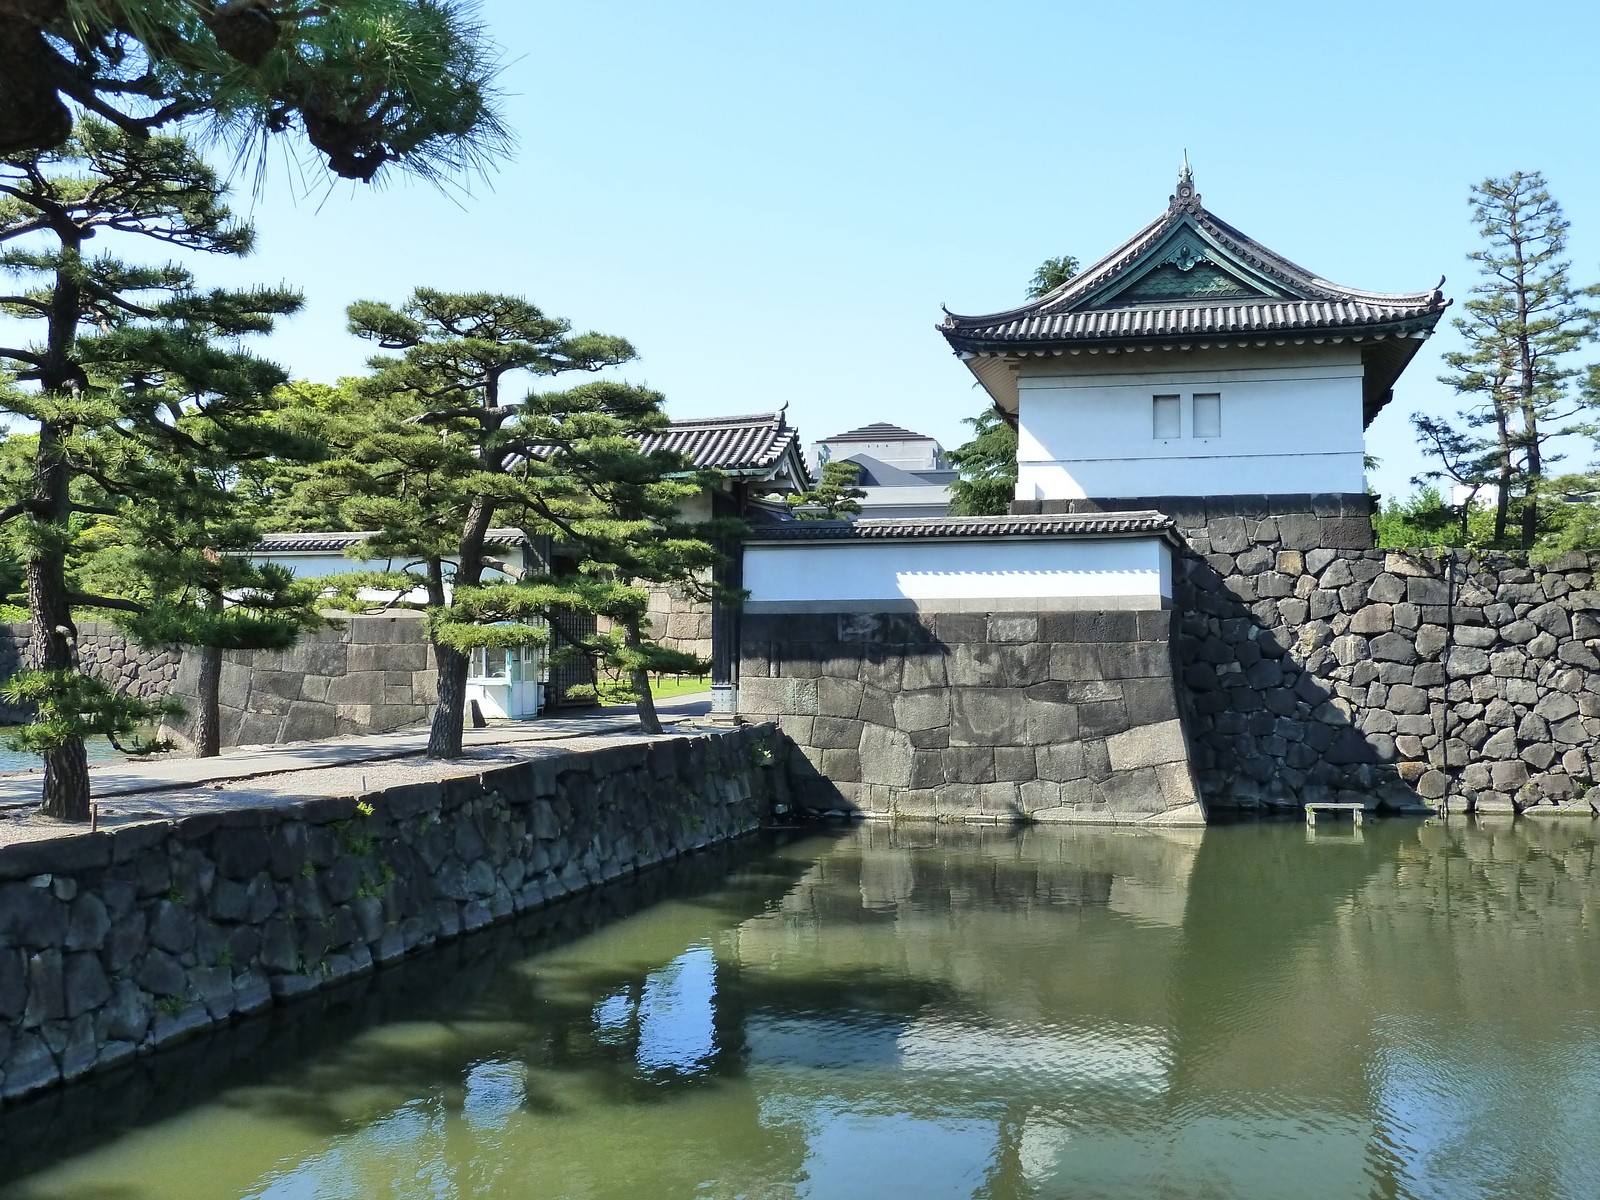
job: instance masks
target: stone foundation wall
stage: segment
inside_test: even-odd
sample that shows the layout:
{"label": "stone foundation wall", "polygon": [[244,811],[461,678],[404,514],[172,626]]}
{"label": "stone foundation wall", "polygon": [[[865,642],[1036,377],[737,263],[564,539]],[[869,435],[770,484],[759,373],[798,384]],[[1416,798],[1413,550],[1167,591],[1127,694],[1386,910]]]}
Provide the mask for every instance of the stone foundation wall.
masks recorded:
{"label": "stone foundation wall", "polygon": [[0,1092],[10,1099],[129,1060],[169,1042],[363,972],[421,948],[689,851],[753,831],[788,795],[777,732],[767,725],[711,735],[636,742],[585,753],[569,752],[450,780],[394,788],[360,797],[308,799],[291,805],[216,811],[0,847]]}
{"label": "stone foundation wall", "polygon": [[1482,811],[1593,811],[1585,794],[1600,768],[1600,556],[1571,555],[1541,568],[1505,555],[1290,549],[1258,526],[1248,547],[1212,539],[1211,552],[1176,561],[1175,601],[1183,614],[1176,651],[1191,702],[1190,732],[1197,778],[1209,804],[1221,807],[1290,806],[1319,799],[1380,800],[1394,806],[1447,802]]}
{"label": "stone foundation wall", "polygon": [[976,820],[1098,821],[1203,820],[1192,782],[1172,671],[1170,612],[1132,612],[744,615],[738,697],[740,715],[778,722],[813,772],[796,799],[811,809],[854,809],[873,816]]}
{"label": "stone foundation wall", "polygon": [[[169,694],[177,677],[182,650],[177,647],[146,649],[131,641],[118,626],[108,622],[83,622],[78,626],[80,660],[86,672],[109,683],[120,694],[130,694],[142,700]],[[31,623],[0,624],[0,681],[26,668],[33,629]],[[32,718],[32,709],[0,703],[0,723],[21,723]]]}

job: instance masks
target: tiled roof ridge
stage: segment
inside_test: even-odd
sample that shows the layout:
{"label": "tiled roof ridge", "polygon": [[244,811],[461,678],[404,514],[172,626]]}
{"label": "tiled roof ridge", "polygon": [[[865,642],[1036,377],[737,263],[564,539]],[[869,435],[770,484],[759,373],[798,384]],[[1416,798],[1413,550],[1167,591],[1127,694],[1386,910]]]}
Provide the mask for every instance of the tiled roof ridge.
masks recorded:
{"label": "tiled roof ridge", "polygon": [[933,437],[912,431],[888,422],[876,422],[823,439],[822,443],[847,440],[873,440],[895,437],[934,441]]}
{"label": "tiled roof ridge", "polygon": [[759,530],[753,540],[843,540],[1014,535],[1018,536],[1159,534],[1174,537],[1175,523],[1172,517],[1153,509],[1127,512],[969,517],[864,518],[853,521],[802,521]]}
{"label": "tiled roof ridge", "polygon": [[781,409],[772,412],[713,417],[700,417],[673,419],[663,433],[672,429],[742,425],[776,425],[781,427],[785,425],[785,411]]}
{"label": "tiled roof ridge", "polygon": [[[283,552],[299,550],[332,550],[358,544],[375,536],[379,531],[312,531],[308,532],[277,532],[264,534],[253,548],[253,552]],[[528,537],[521,529],[507,528],[491,528],[485,535],[485,545],[506,546],[527,544]]]}
{"label": "tiled roof ridge", "polygon": [[[674,421],[666,427],[640,438],[640,447],[647,452],[669,449],[688,456],[697,467],[727,470],[750,470],[771,467],[798,445],[799,431],[784,422],[785,407],[774,412],[730,417],[706,417]],[[796,470],[804,470],[801,462]]]}

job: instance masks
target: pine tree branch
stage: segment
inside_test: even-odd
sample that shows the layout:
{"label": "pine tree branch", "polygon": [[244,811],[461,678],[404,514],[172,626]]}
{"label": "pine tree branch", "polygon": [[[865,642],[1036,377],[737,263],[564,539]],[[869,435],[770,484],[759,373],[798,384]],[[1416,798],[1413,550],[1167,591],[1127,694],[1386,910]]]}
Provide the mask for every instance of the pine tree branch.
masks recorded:
{"label": "pine tree branch", "polygon": [[38,501],[30,499],[16,502],[0,510],[0,525],[8,522],[18,516],[36,513],[47,515],[47,507]]}
{"label": "pine tree branch", "polygon": [[474,406],[431,411],[408,418],[405,423],[426,425],[440,423],[447,420],[460,418],[481,420],[487,417],[502,421],[514,415],[517,410],[516,406],[503,406],[494,407]]}
{"label": "pine tree branch", "polygon": [[485,556],[480,559],[482,566],[496,570],[518,581],[522,580],[528,573],[526,569],[513,566],[503,560],[491,557]]}
{"label": "pine tree branch", "polygon": [[144,614],[149,611],[147,607],[124,599],[74,592],[69,592],[67,597],[69,604],[110,609],[140,614]]}
{"label": "pine tree branch", "polygon": [[44,363],[43,355],[38,355],[17,349],[5,347],[0,347],[0,358],[8,358],[32,364],[37,367],[42,367]]}

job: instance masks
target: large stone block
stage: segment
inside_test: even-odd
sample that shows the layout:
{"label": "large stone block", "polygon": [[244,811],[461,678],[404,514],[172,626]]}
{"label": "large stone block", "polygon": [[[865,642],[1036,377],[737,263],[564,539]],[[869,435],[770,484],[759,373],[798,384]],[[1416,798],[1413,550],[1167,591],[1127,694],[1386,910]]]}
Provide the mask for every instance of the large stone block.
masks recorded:
{"label": "large stone block", "polygon": [[941,752],[944,782],[955,784],[979,784],[996,782],[994,748],[987,746],[953,746]]}
{"label": "large stone block", "polygon": [[1051,647],[1040,642],[1007,645],[971,644],[957,645],[947,667],[950,685],[954,688],[975,687],[1024,687],[1047,678],[1051,673]]}
{"label": "large stone block", "polygon": [[949,681],[946,666],[948,649],[941,646],[918,646],[909,648],[901,667],[901,687],[906,691],[945,687]]}
{"label": "large stone block", "polygon": [[1035,772],[1039,778],[1059,782],[1065,782],[1083,778],[1088,774],[1084,745],[1077,740],[1055,744],[1041,745],[1035,748]]}
{"label": "large stone block", "polygon": [[384,703],[385,671],[352,671],[330,682],[326,702],[333,704],[359,704],[370,705]]}
{"label": "large stone block", "polygon": [[813,732],[813,745],[819,749],[859,749],[863,726],[859,721],[836,717],[818,716],[815,721]]}
{"label": "large stone block", "polygon": [[923,690],[902,692],[894,698],[895,725],[901,730],[916,731],[944,727],[949,723],[951,711],[950,691],[943,688],[931,688]]}
{"label": "large stone block", "polygon": [[1107,749],[1113,771],[1127,771],[1142,767],[1187,760],[1187,752],[1181,723],[1177,718],[1156,724],[1138,727],[1107,737]]}
{"label": "large stone block", "polygon": [[829,717],[855,718],[859,716],[863,686],[859,681],[826,677],[817,680],[817,715]]}
{"label": "large stone block", "polygon": [[862,782],[895,787],[909,786],[914,753],[908,736],[903,732],[878,725],[867,724],[863,728],[860,741],[859,754]]}
{"label": "large stone block", "polygon": [[1016,692],[1002,689],[959,688],[952,691],[951,745],[1012,745],[1025,744],[1027,740],[1027,716]]}

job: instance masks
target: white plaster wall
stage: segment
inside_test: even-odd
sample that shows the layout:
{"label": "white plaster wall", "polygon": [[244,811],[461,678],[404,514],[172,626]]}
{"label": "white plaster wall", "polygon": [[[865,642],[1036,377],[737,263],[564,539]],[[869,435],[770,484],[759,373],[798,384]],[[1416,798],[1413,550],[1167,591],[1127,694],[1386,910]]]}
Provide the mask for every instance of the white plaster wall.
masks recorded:
{"label": "white plaster wall", "polygon": [[[1358,348],[1350,344],[1299,347],[1173,351],[1106,356],[1072,355],[1024,361],[1019,370],[1019,450],[1018,499],[1364,491],[1362,372]],[[1192,436],[1192,395],[1200,391],[1222,395],[1222,436],[1200,439]],[[1152,437],[1152,396],[1175,393],[1182,396],[1182,436],[1164,441]]]}
{"label": "white plaster wall", "polygon": [[1009,600],[1059,600],[1143,597],[1152,608],[1171,595],[1171,550],[1158,538],[1111,540],[1056,540],[1012,538],[1001,541],[962,540],[879,543],[838,542],[751,544],[745,550],[743,584],[750,594],[746,607],[751,611],[811,611],[834,605],[862,607],[877,604],[937,608],[961,601],[956,607],[1003,603]]}

